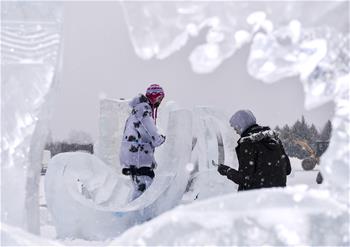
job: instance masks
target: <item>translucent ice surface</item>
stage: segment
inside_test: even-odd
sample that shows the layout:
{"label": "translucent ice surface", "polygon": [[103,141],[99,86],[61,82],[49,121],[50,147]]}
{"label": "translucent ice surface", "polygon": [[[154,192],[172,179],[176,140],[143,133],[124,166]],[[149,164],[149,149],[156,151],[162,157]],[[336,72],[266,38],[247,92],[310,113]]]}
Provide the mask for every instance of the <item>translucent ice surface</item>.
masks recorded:
{"label": "translucent ice surface", "polygon": [[[349,137],[350,131],[349,126],[350,122],[349,118],[350,114],[349,89],[350,64],[349,41],[349,34],[343,34],[329,28],[320,28],[308,30],[301,27],[299,23],[290,23],[289,25],[281,29],[268,34],[257,34],[254,39],[251,48],[250,56],[247,66],[251,75],[268,83],[275,82],[282,78],[294,75],[299,75],[305,94],[305,109],[311,109],[331,100],[335,103],[335,115],[332,121],[333,125],[333,133],[330,141],[330,145],[327,151],[321,160],[321,168],[325,177],[327,182],[333,186],[333,189],[337,189],[344,192],[349,189],[350,185],[349,176],[350,171],[349,162]],[[290,26],[298,26],[298,28],[293,28]]]}
{"label": "translucent ice surface", "polygon": [[275,246],[304,245],[317,246],[324,245],[328,246],[349,245],[348,228],[349,224],[344,205],[335,202],[328,191],[320,190],[307,190],[304,185],[290,189],[276,189],[258,190],[222,196],[184,206],[178,207],[143,225],[131,228],[113,242],[111,242],[111,246],[117,245],[170,246],[178,245],[183,246],[201,245],[224,246],[257,246]]}
{"label": "translucent ice surface", "polygon": [[59,71],[60,54],[62,13],[61,4],[55,3],[23,2],[3,2],[1,12],[2,19],[1,28],[1,44],[2,96],[1,100],[2,122],[2,138],[1,155],[2,177],[1,186],[2,202],[1,217],[4,222],[21,227],[35,233],[39,233],[39,209],[38,188],[42,157],[42,152],[46,139],[50,109],[50,103],[47,99],[49,93],[54,93],[54,83]]}
{"label": "translucent ice surface", "polygon": [[113,167],[118,171],[120,170],[119,157],[119,151],[125,124],[127,118],[131,111],[127,100],[115,100],[106,98],[100,100],[99,125],[99,132],[98,141],[96,145],[96,150],[95,154],[107,164]]}
{"label": "translucent ice surface", "polygon": [[[129,29],[130,35],[136,54],[144,59],[156,58],[163,59],[184,47],[190,38],[205,33],[205,41],[194,48],[189,57],[192,68],[196,73],[209,73],[213,71],[226,59],[230,57],[243,45],[249,43],[256,32],[260,31],[268,33],[294,19],[298,20],[308,27],[323,24],[330,25],[338,30],[346,28],[346,24],[340,21],[348,18],[346,2],[277,2],[265,2],[261,1],[249,2],[232,2],[183,2],[122,2]],[[298,33],[297,26],[293,26],[294,31]],[[317,8],[317,14],[314,13]]]}

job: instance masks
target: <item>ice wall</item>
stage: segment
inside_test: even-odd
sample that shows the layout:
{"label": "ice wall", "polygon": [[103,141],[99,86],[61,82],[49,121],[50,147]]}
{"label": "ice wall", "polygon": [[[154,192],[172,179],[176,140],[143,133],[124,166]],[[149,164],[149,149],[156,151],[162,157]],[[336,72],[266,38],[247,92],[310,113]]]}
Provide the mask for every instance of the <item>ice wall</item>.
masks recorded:
{"label": "ice wall", "polygon": [[1,15],[2,20],[1,27],[1,46],[2,94],[1,99],[2,123],[1,130],[2,134],[1,155],[1,186],[2,202],[1,215],[2,221],[8,224],[15,225],[34,233],[39,233],[39,207],[38,190],[42,157],[42,151],[46,140],[50,107],[49,99],[52,98],[59,71],[61,36],[62,10],[60,3],[18,2],[2,2]]}

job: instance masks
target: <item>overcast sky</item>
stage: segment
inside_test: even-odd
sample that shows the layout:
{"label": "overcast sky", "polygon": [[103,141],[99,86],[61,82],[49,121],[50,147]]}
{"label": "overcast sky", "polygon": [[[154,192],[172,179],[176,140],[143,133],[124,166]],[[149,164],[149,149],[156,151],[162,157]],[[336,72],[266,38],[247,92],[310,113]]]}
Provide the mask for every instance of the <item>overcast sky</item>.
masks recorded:
{"label": "overcast sky", "polygon": [[231,58],[225,61],[220,68],[210,74],[202,75],[192,72],[188,59],[190,53],[196,45],[204,39],[203,35],[191,40],[183,49],[164,60],[154,60],[145,61],[137,57],[132,46],[120,4],[115,2],[65,2],[65,9],[63,69],[59,94],[55,100],[53,120],[51,126],[54,137],[59,139],[66,138],[72,129],[87,131],[95,140],[98,134],[99,96],[104,95],[110,98],[130,98],[141,92],[151,83],[159,83],[165,90],[166,96],[165,101],[174,100],[183,107],[188,108],[198,105],[205,105],[212,106],[230,115],[241,108],[250,109],[254,112],[260,124],[274,126],[294,123],[303,114],[308,122],[313,123],[320,128],[332,117],[334,105],[330,103],[311,111],[306,111],[303,106],[304,98],[301,84],[297,78],[292,78],[268,85],[256,80],[249,76],[246,70],[246,62],[249,51],[247,46],[240,50]]}

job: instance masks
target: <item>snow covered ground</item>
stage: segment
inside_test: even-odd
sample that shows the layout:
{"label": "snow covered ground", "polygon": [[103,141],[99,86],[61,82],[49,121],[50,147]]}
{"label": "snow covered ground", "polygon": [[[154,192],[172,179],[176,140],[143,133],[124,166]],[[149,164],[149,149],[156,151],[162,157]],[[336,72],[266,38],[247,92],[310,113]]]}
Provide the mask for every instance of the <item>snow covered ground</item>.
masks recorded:
{"label": "snow covered ground", "polygon": [[[183,206],[180,205],[174,209],[144,224],[134,227],[123,234],[119,239],[113,240],[111,239],[103,241],[90,241],[83,239],[57,239],[51,216],[47,209],[44,188],[45,180],[45,176],[41,176],[40,185],[40,203],[41,225],[41,235],[44,239],[48,239],[60,244],[68,246],[105,246],[109,244],[118,245],[126,245],[124,244],[139,245],[145,244],[152,245],[157,244],[166,245],[178,243],[179,244],[191,244],[192,242],[198,244],[227,244],[231,242],[221,242],[218,240],[203,238],[203,235],[194,235],[192,238],[188,236],[189,240],[182,239],[168,239],[161,237],[157,237],[158,235],[165,236],[158,232],[156,237],[154,233],[160,230],[156,227],[169,227],[174,231],[183,227],[187,231],[193,228],[191,221],[196,217],[201,218],[200,215],[192,217],[193,211],[198,211],[203,205],[218,209],[219,210],[210,212],[210,216],[205,216],[205,219],[211,220],[219,219],[223,217],[222,221],[229,221],[224,217],[233,216],[233,212],[223,214],[222,209],[230,200],[235,201],[236,188],[232,185],[232,193],[227,195],[227,186],[224,191],[212,191],[206,196],[210,197],[208,200],[192,201],[192,197],[186,194],[182,200]],[[316,183],[317,170],[307,171],[302,170],[301,164],[301,160],[291,157],[292,173],[288,178],[288,186],[293,186],[298,185],[302,198],[306,191],[306,187],[318,189],[321,186]],[[264,193],[257,192],[259,197],[264,198],[270,193],[277,193],[264,191]],[[136,238],[135,235],[139,235],[139,232],[145,232],[146,235],[141,234],[142,238]],[[176,226],[169,225],[169,218],[173,223],[177,222]],[[222,181],[217,182],[224,182],[227,180],[224,177],[220,177]],[[178,225],[180,221],[185,222],[179,227]],[[176,237],[180,233],[180,229],[179,232],[173,233]],[[283,234],[283,229],[281,229],[279,234]],[[203,226],[198,226],[198,231]],[[216,196],[222,193],[226,195]],[[299,200],[296,196],[293,200]],[[234,206],[239,208],[239,204]],[[147,232],[149,232],[149,237],[147,237]],[[228,181],[228,185],[232,182]],[[220,224],[216,221],[216,225]],[[217,186],[214,188],[221,188]],[[203,215],[209,215],[207,213]]]}

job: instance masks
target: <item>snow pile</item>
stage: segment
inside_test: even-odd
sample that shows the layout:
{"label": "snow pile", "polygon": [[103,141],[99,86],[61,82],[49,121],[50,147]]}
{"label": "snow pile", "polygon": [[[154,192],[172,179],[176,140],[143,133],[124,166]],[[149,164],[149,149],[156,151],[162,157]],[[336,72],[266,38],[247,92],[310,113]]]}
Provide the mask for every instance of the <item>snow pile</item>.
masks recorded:
{"label": "snow pile", "polygon": [[299,185],[304,184],[302,185],[306,185],[310,188],[316,188],[314,189],[322,188],[322,185],[317,184],[316,179],[320,169],[320,167],[318,164],[313,170],[307,171],[304,170],[301,165],[302,161],[297,158],[293,157],[289,157],[290,161],[292,170],[290,175],[287,178],[287,186]]}
{"label": "snow pile", "polygon": [[26,2],[2,2],[1,15],[2,20],[1,27],[1,59],[2,79],[1,86],[4,93],[1,99],[2,125],[1,147],[2,169],[1,193],[2,201],[1,218],[3,222],[20,227],[34,233],[39,233],[39,201],[38,196],[42,154],[48,132],[48,125],[51,103],[47,99],[52,98],[55,91],[54,79],[59,69],[58,65],[60,61],[61,27],[62,8],[60,3]]}
{"label": "snow pile", "polygon": [[153,246],[157,245],[166,246],[180,245],[184,246],[201,245],[229,246],[238,245],[272,245],[276,246],[289,245],[349,245],[350,241],[348,233],[349,225],[346,205],[334,201],[327,190],[307,190],[305,185],[284,189],[275,189],[257,190],[218,197],[185,206],[180,206],[147,223],[132,228],[110,244],[113,245]]}
{"label": "snow pile", "polygon": [[31,234],[24,230],[19,228],[15,227],[2,223],[1,223],[0,227],[1,231],[1,246],[64,246],[57,242],[47,239],[41,237],[36,235]]}

